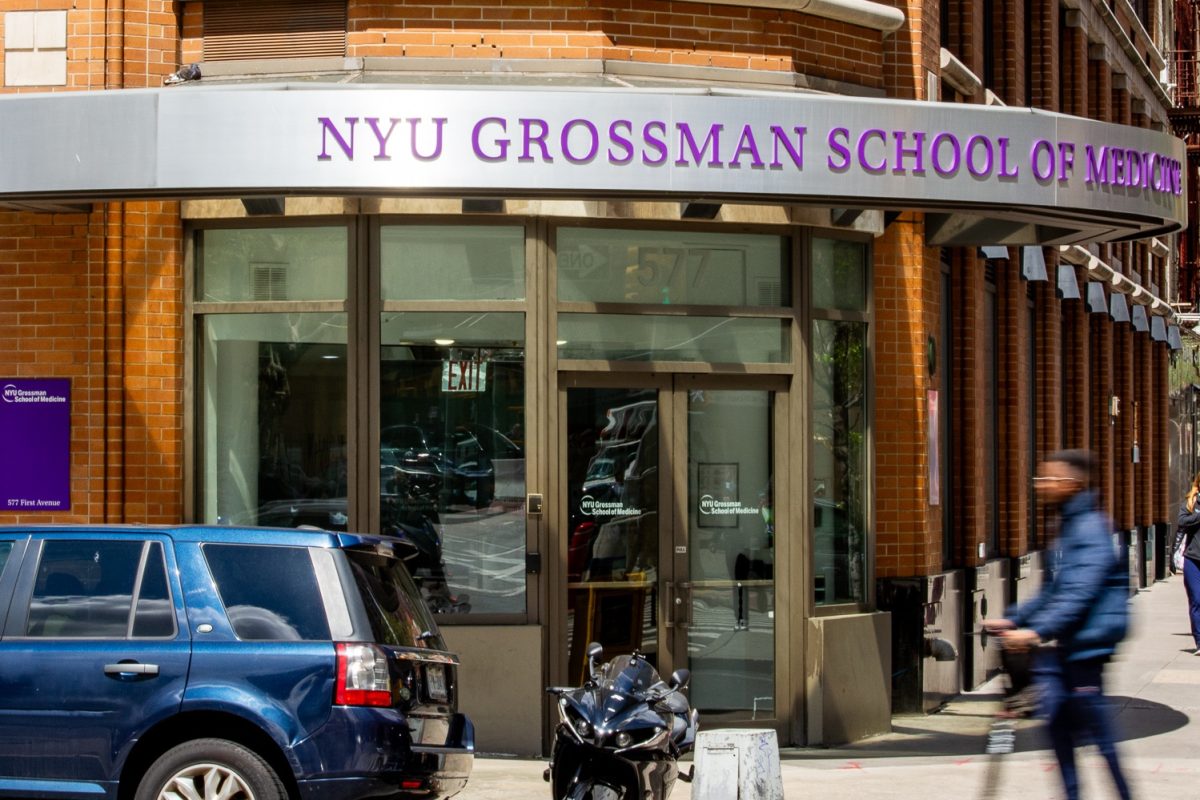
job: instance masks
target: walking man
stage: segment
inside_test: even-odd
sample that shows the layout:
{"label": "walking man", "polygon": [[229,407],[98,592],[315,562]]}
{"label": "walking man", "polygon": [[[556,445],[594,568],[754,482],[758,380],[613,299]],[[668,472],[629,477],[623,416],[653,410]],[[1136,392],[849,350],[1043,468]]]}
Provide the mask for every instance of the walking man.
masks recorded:
{"label": "walking man", "polygon": [[1068,800],[1080,798],[1074,750],[1092,740],[1106,761],[1120,798],[1130,800],[1130,789],[1120,769],[1111,719],[1104,699],[1102,671],[1128,629],[1128,569],[1117,556],[1112,541],[1113,523],[1099,507],[1096,493],[1091,487],[1094,459],[1086,450],[1067,450],[1052,454],[1040,465],[1034,481],[1038,498],[1045,504],[1057,507],[1062,519],[1055,552],[1050,555],[1050,574],[1040,593],[1009,612],[1006,619],[985,620],[984,628],[999,635],[1003,646],[1020,652],[1038,647],[1034,679],[1040,684],[1039,711],[1048,721],[1048,732],[1059,764]]}

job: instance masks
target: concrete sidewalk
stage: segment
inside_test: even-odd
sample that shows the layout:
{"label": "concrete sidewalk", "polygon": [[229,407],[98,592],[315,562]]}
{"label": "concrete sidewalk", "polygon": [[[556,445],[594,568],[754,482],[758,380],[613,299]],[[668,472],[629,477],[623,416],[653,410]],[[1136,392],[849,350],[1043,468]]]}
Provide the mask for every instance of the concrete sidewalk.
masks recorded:
{"label": "concrete sidewalk", "polygon": [[[1163,800],[1195,800],[1200,794],[1200,657],[1193,656],[1182,577],[1173,577],[1137,594],[1132,602],[1134,629],[1108,672],[1107,691],[1114,706],[1121,735],[1119,751],[1135,796]],[[982,755],[985,735],[1000,698],[999,688],[989,686],[963,695],[937,714],[894,717],[892,733],[842,747],[785,749],[780,755],[786,796],[792,800],[815,797],[825,800],[871,800],[875,798],[979,798],[987,759]],[[1042,734],[1040,721],[1025,720],[1017,732],[1017,752],[1004,758],[998,799],[1047,800],[1063,797],[1056,765]],[[472,779],[461,800],[511,800],[549,797],[549,788],[541,779],[545,761],[478,757]],[[1080,755],[1084,797],[1093,800],[1116,798],[1103,763],[1092,747]],[[671,800],[690,800],[689,785],[678,783]]]}

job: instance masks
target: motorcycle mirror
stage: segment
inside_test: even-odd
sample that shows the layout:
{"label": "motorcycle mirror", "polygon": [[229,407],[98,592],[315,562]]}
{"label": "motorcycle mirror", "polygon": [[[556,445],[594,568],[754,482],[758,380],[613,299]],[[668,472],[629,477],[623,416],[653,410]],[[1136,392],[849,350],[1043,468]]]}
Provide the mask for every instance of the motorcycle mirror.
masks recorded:
{"label": "motorcycle mirror", "polygon": [[603,646],[598,642],[592,641],[587,647],[585,652],[588,666],[589,674],[594,674],[596,664],[603,655]]}
{"label": "motorcycle mirror", "polygon": [[670,679],[669,686],[672,690],[680,690],[686,687],[690,680],[690,671],[685,668],[680,668],[673,672]]}

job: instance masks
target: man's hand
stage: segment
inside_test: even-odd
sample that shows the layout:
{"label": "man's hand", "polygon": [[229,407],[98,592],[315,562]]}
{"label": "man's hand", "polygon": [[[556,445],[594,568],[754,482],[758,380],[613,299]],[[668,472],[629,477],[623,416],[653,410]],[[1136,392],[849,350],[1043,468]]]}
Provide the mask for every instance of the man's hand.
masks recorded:
{"label": "man's hand", "polygon": [[984,630],[992,634],[998,634],[1015,629],[1016,627],[1015,623],[1007,619],[999,618],[995,619],[986,619],[981,623]]}
{"label": "man's hand", "polygon": [[1040,636],[1034,631],[1030,629],[1017,629],[1006,631],[1001,634],[1003,646],[1015,652],[1025,652],[1035,647],[1041,643]]}

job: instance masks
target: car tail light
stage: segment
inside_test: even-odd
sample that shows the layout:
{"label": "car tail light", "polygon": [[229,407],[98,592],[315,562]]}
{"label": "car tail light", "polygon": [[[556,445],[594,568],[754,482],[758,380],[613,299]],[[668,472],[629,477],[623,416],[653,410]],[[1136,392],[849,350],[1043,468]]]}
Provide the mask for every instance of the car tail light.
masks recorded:
{"label": "car tail light", "polygon": [[337,658],[337,676],[334,701],[336,705],[387,707],[392,704],[391,683],[389,675],[387,655],[379,648],[366,644],[338,642],[336,646]]}

